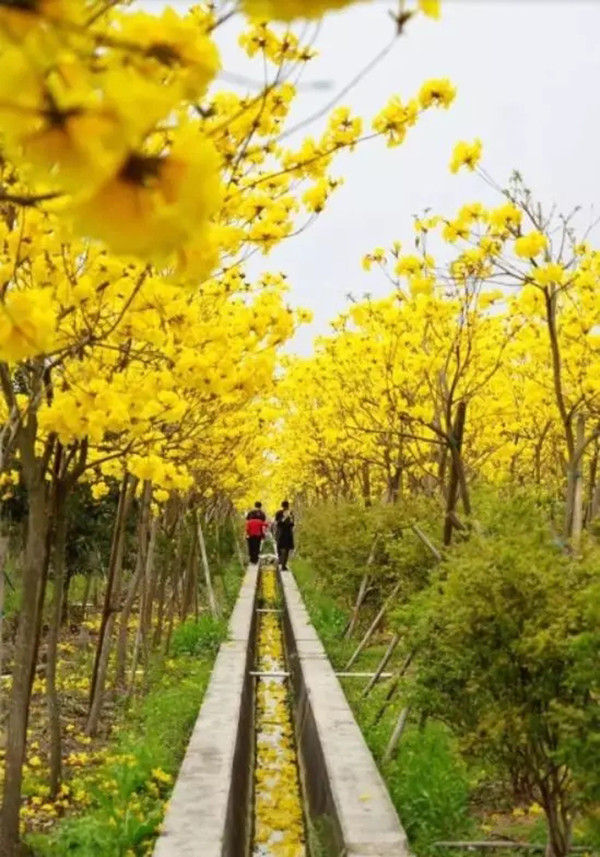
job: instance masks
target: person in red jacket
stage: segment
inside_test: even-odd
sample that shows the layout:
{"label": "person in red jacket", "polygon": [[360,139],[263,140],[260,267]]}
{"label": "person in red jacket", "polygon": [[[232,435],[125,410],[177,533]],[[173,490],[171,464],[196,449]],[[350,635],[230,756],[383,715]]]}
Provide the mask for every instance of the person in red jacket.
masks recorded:
{"label": "person in red jacket", "polygon": [[268,526],[265,515],[261,508],[261,504],[257,503],[254,510],[248,514],[245,525],[247,544],[248,542],[249,559],[251,564],[256,565],[259,561],[261,543],[266,533]]}

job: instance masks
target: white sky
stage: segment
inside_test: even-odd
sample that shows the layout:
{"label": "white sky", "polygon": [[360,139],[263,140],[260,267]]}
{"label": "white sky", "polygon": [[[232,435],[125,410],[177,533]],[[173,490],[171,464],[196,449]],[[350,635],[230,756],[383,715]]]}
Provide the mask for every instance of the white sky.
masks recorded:
{"label": "white sky", "polygon": [[[540,201],[567,211],[580,204],[587,212],[600,197],[600,53],[597,49],[597,35],[600,31],[600,1],[586,0],[445,0],[442,21],[413,20],[391,54],[342,101],[364,117],[372,117],[395,92],[408,99],[427,77],[449,77],[458,88],[458,97],[451,110],[426,113],[399,149],[386,149],[384,141],[375,141],[340,159],[334,173],[343,175],[346,182],[311,229],[281,246],[251,268],[285,271],[292,285],[292,302],[312,308],[316,321],[300,333],[293,348],[308,353],[313,335],[326,330],[328,321],[345,306],[345,294],[385,294],[388,285],[382,277],[361,271],[361,257],[375,246],[412,238],[412,216],[427,207],[449,215],[465,202],[492,197],[479,178],[469,174],[451,175],[447,166],[455,142],[480,136],[484,144],[484,166],[503,186],[513,168],[518,168]],[[305,91],[299,97],[295,118],[311,115],[364,66],[391,39],[393,25],[386,11],[395,5],[384,0],[330,16],[323,24],[316,44],[321,56],[307,68],[305,80],[328,80],[335,86],[331,92]],[[220,36],[224,69],[237,73],[249,70],[236,46],[236,23],[223,26]],[[154,10],[165,5],[162,0],[147,0],[143,5]],[[317,123],[303,133],[319,134],[322,124]]]}

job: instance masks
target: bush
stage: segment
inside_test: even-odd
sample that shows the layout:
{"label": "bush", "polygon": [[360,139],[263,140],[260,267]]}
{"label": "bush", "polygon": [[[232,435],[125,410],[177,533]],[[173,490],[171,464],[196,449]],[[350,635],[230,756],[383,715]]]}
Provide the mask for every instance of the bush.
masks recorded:
{"label": "bush", "polygon": [[215,618],[208,614],[204,614],[198,619],[188,619],[174,630],[172,638],[171,651],[175,657],[185,654],[196,656],[215,654],[227,635],[227,623],[221,619]]}
{"label": "bush", "polygon": [[381,589],[385,589],[401,578],[403,585],[400,597],[405,597],[426,585],[433,558],[410,528],[415,522],[432,535],[436,526],[440,525],[439,505],[422,499],[391,505],[376,504],[367,508],[359,502],[324,503],[308,509],[304,512],[299,525],[299,541],[303,555],[310,560],[318,579],[326,581],[328,587],[349,607],[353,604],[362,578],[368,569],[373,579],[371,598],[377,600]]}
{"label": "bush", "polygon": [[407,649],[418,652],[418,667],[409,686],[411,701],[422,714],[442,721],[459,737],[464,752],[496,769],[499,775],[513,782],[527,799],[540,804],[547,815],[551,848],[556,856],[568,851],[573,816],[592,796],[582,764],[582,756],[591,770],[600,767],[600,743],[591,738],[600,729],[600,716],[590,694],[599,625],[587,602],[600,560],[597,549],[574,561],[552,540],[538,502],[519,497],[493,512],[487,525],[484,520],[481,533],[453,550],[426,590],[397,614]]}

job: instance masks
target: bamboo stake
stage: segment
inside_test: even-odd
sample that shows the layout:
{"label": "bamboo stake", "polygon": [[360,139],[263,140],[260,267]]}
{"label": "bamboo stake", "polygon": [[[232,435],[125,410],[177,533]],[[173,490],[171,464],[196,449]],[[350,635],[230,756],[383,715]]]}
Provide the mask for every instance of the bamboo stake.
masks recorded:
{"label": "bamboo stake", "polygon": [[401,668],[390,687],[384,701],[377,714],[373,723],[373,726],[377,725],[380,721],[393,698],[399,686],[401,679],[409,667],[415,654],[411,652],[406,658]]}
{"label": "bamboo stake", "polygon": [[442,559],[441,553],[439,551],[421,529],[415,524],[413,524],[412,529],[419,539],[424,545],[428,549],[438,562]]}
{"label": "bamboo stake", "polygon": [[395,753],[408,720],[409,708],[406,707],[402,709],[383,757],[383,763],[389,762]]}
{"label": "bamboo stake", "polygon": [[344,669],[349,670],[355,662],[360,654],[366,646],[371,637],[382,619],[388,607],[397,594],[401,586],[401,581],[398,581],[391,593],[385,601],[380,610],[355,651]]}
{"label": "bamboo stake", "polygon": [[369,579],[369,569],[372,565],[374,561],[376,547],[379,540],[379,534],[376,534],[370,550],[366,565],[366,570],[362,579],[351,619],[344,633],[344,639],[349,639],[354,632],[358,619],[360,608],[366,597]]}
{"label": "bamboo stake", "polygon": [[369,576],[366,572],[362,578],[356,600],[351,617],[347,624],[343,637],[345,639],[349,639],[352,635],[355,629],[358,619],[359,611],[366,595],[369,580]]}
{"label": "bamboo stake", "polygon": [[363,691],[361,698],[366,698],[373,688],[377,683],[382,675],[400,640],[400,635],[395,633],[375,673]]}
{"label": "bamboo stake", "polygon": [[201,551],[202,561],[210,608],[212,616],[216,618],[219,614],[218,608],[215,597],[211,577],[207,554],[205,541],[199,515],[196,512],[196,520],[198,539]]}

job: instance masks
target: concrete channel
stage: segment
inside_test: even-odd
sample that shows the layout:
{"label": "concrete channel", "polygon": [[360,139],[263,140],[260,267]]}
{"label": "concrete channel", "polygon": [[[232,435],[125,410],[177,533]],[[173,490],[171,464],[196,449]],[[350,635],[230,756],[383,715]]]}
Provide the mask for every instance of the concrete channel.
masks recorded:
{"label": "concrete channel", "polygon": [[[255,854],[316,857],[409,857],[407,839],[384,783],[351,712],[338,679],[310,620],[291,571],[277,574],[278,602],[276,610],[260,601],[260,573],[252,567],[246,573],[230,624],[229,638],[219,651],[209,686],[182,765],[153,857],[248,857]],[[262,850],[254,841],[255,763],[260,764],[260,739],[256,737],[257,687],[259,695],[258,723],[265,704],[260,686],[266,662],[256,648],[261,633],[260,618],[265,612],[276,613],[283,635],[284,663],[277,663],[278,675],[265,677],[285,683],[293,725],[293,745],[298,757],[299,785],[304,800],[303,844],[291,846],[262,834],[262,840],[274,843]]]}

